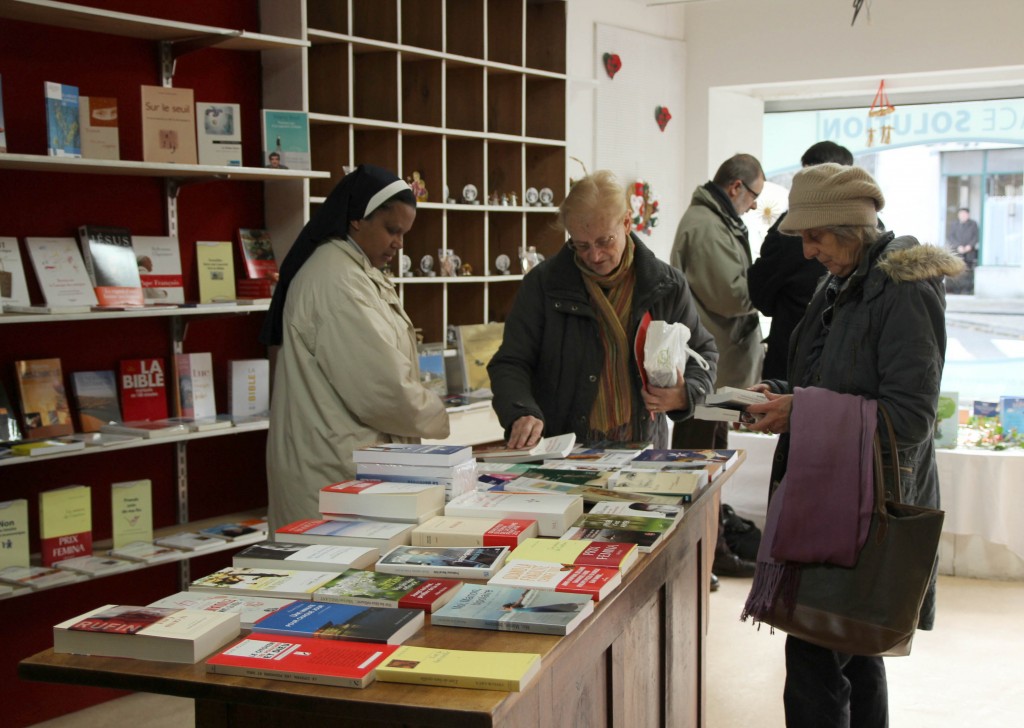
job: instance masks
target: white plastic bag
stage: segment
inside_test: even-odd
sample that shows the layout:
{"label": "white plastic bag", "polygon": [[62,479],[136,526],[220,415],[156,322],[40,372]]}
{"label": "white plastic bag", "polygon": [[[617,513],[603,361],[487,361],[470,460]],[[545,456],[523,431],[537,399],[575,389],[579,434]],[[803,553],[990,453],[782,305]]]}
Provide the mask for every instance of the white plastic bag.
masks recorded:
{"label": "white plastic bag", "polygon": [[703,357],[688,346],[691,334],[690,330],[685,324],[652,320],[647,330],[644,348],[644,365],[650,386],[669,387],[677,385],[677,371],[685,371],[687,356],[692,356],[704,370],[709,370],[709,365]]}

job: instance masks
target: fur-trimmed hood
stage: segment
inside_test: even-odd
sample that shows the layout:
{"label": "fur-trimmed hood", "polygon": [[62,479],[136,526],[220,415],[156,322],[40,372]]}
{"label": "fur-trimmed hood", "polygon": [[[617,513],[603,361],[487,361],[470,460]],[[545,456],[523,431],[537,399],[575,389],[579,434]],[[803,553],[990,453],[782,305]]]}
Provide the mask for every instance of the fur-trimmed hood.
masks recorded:
{"label": "fur-trimmed hood", "polygon": [[953,255],[944,249],[931,245],[921,244],[913,238],[908,236],[894,239],[879,259],[877,267],[896,283],[908,281],[924,280],[942,276],[951,277],[959,275],[966,268],[963,260]]}

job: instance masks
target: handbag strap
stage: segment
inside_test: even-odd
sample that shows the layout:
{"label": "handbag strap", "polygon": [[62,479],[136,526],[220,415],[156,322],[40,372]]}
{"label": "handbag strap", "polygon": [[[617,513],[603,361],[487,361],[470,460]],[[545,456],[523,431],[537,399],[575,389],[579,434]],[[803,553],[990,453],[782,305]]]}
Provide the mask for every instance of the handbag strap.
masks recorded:
{"label": "handbag strap", "polygon": [[[875,509],[879,517],[879,528],[877,534],[879,541],[884,540],[888,525],[888,512],[886,508],[885,466],[882,455],[881,440],[877,426],[874,441]],[[889,414],[883,404],[879,401],[877,405],[885,430],[885,434],[889,448],[889,467],[892,473],[893,492],[891,496],[895,502],[902,503],[901,477],[898,452],[894,429]]]}

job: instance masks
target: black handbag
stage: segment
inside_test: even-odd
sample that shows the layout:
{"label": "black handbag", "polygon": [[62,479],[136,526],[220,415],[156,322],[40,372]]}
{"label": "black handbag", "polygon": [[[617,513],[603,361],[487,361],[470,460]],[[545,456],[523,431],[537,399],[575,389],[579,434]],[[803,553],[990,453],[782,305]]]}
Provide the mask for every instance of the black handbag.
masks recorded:
{"label": "black handbag", "polygon": [[902,503],[899,463],[894,432],[887,412],[878,404],[887,432],[890,458],[891,490],[888,495],[879,436],[876,431],[874,450],[875,511],[872,515],[868,536],[854,566],[850,568],[826,564],[801,564],[795,604],[788,608],[779,597],[762,621],[807,642],[843,653],[867,656],[909,656],[922,604],[933,574],[944,515],[944,511]]}

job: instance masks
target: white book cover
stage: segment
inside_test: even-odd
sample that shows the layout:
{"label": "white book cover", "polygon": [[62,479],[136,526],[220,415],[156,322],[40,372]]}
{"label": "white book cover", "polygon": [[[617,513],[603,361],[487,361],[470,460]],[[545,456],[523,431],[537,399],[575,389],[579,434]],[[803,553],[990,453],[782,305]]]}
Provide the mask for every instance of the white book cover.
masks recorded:
{"label": "white book cover", "polygon": [[52,308],[94,306],[98,303],[94,289],[75,238],[44,238],[30,237],[25,240],[32,266],[47,305]]}
{"label": "white book cover", "polygon": [[77,557],[57,562],[56,568],[97,577],[127,571],[138,567],[137,563],[112,557],[94,556]]}
{"label": "white book cover", "polygon": [[176,237],[160,236],[133,236],[132,240],[146,304],[181,304],[185,303],[179,242]]}
{"label": "white book cover", "polygon": [[267,541],[253,545],[233,555],[232,565],[237,567],[260,568],[282,568],[290,570],[344,571],[350,569],[359,569],[371,567],[378,559],[381,551],[377,548],[340,545],[311,544],[309,545]]}
{"label": "white book cover", "polygon": [[199,164],[219,166],[242,166],[242,141],[240,105],[231,103],[196,102],[197,143]]}
{"label": "white book cover", "polygon": [[200,420],[210,418],[215,419],[217,414],[214,389],[212,355],[209,351],[200,353],[178,354],[174,359],[176,379],[178,411],[178,416]]}
{"label": "white book cover", "polygon": [[29,512],[27,499],[15,499],[0,503],[0,568],[12,567],[28,567],[30,563],[29,534]]}
{"label": "white book cover", "polygon": [[[18,244],[17,237],[0,237],[0,305],[14,305],[27,306],[31,303],[28,290],[24,267]],[[2,119],[0,119],[0,126],[2,126]]]}
{"label": "white book cover", "polygon": [[245,359],[243,360],[232,360],[228,361],[229,413],[233,418],[262,417],[269,415],[270,399],[269,372],[269,359]]}
{"label": "white book cover", "polygon": [[109,554],[114,557],[151,564],[182,560],[185,554],[184,550],[143,541],[138,541],[108,550]]}
{"label": "white book cover", "polygon": [[497,517],[506,518],[529,518],[537,521],[539,534],[543,536],[560,537],[583,512],[583,500],[580,496],[560,494],[530,494],[475,491],[461,495],[447,504],[445,508],[445,516]]}
{"label": "white book cover", "polygon": [[35,566],[21,567],[17,565],[0,569],[0,582],[22,586],[26,586],[34,590],[81,581],[85,578],[82,574],[54,568]]}
{"label": "white book cover", "polygon": [[225,596],[182,591],[151,603],[149,607],[187,609],[189,610],[240,614],[241,629],[251,630],[254,623],[263,617],[293,603],[295,600],[245,596]]}
{"label": "white book cover", "polygon": [[165,546],[177,549],[189,551],[195,551],[208,549],[223,546],[226,542],[222,539],[193,532],[183,532],[165,537],[156,539],[154,543],[161,546]]}
{"label": "white book cover", "polygon": [[81,133],[81,152],[83,158],[114,160],[120,160],[119,145],[118,114],[117,99],[112,97],[97,97],[79,96],[79,122]]}
{"label": "white book cover", "polygon": [[337,578],[341,572],[241,568],[228,567],[192,582],[188,590],[198,592],[211,592],[235,596],[245,594],[281,598],[312,600],[312,595],[316,590]]}

